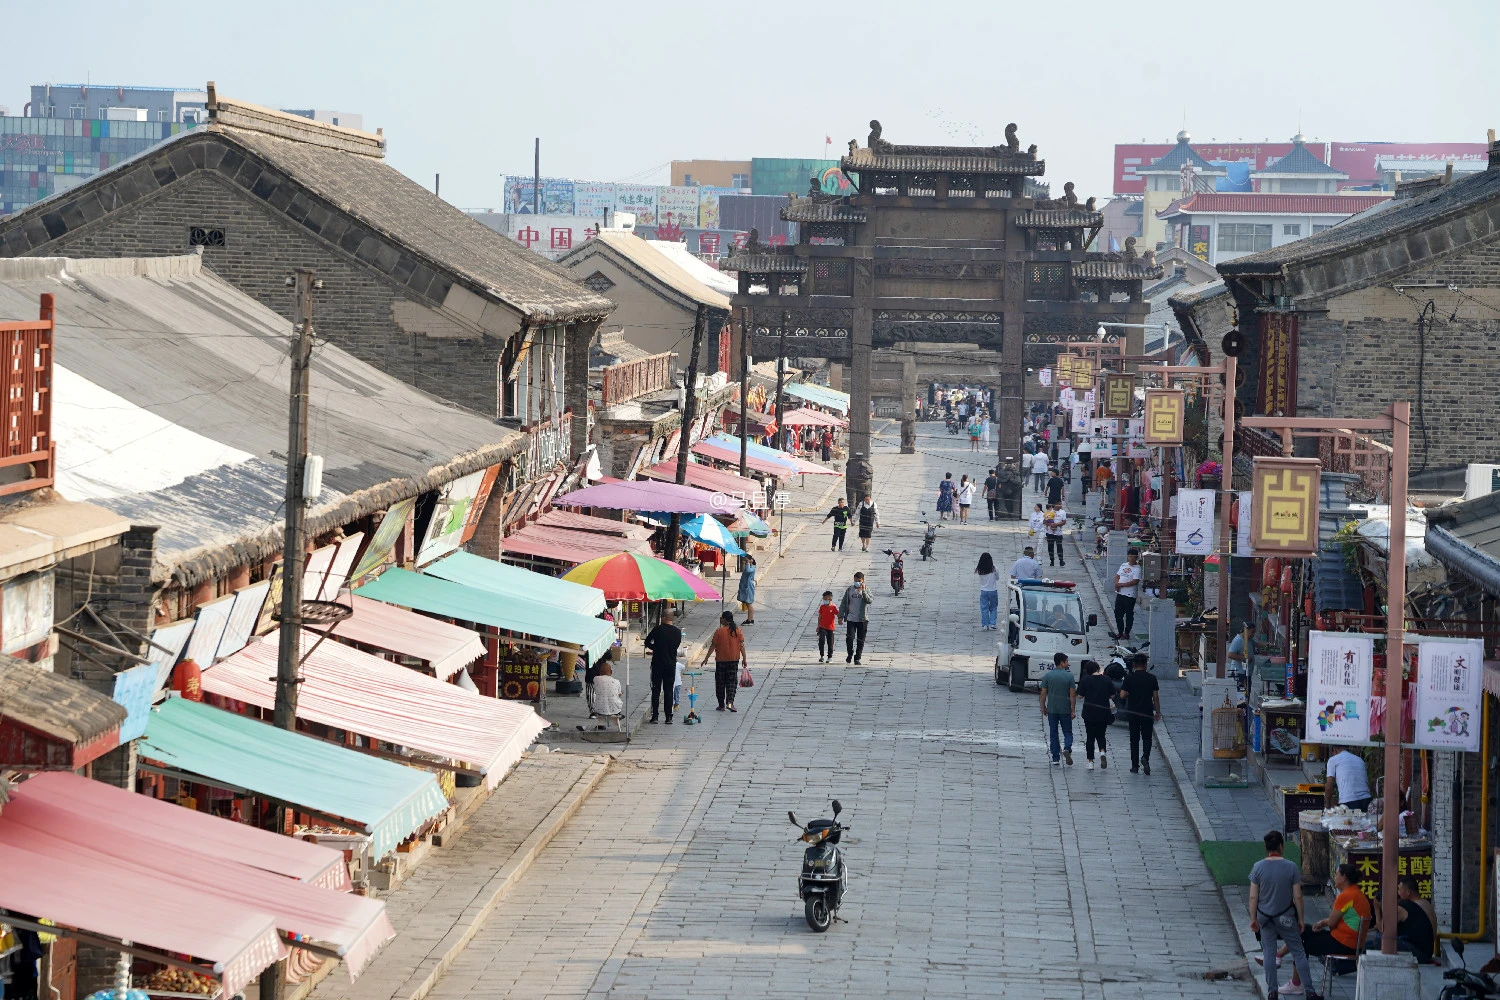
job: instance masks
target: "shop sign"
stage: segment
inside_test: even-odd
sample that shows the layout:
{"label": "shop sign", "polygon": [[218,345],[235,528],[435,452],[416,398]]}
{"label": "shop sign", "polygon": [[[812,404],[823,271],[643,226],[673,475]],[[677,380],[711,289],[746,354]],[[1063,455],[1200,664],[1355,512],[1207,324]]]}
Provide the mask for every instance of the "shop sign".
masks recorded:
{"label": "shop sign", "polygon": [[1260,317],[1261,322],[1260,389],[1259,408],[1261,413],[1271,416],[1286,416],[1295,414],[1295,392],[1293,384],[1293,359],[1297,341],[1297,316],[1289,313],[1263,313]]}
{"label": "shop sign", "polygon": [[1069,354],[1059,354],[1056,361],[1056,377],[1059,385],[1068,387],[1072,386],[1074,356]]}
{"label": "shop sign", "polygon": [[1150,449],[1145,440],[1145,422],[1143,418],[1134,418],[1127,420],[1126,457],[1134,459],[1145,459],[1150,457]]}
{"label": "shop sign", "polygon": [[1255,501],[1252,506],[1251,543],[1256,552],[1301,558],[1315,555],[1320,545],[1318,519],[1321,464],[1319,460],[1279,457],[1255,457],[1252,480]]}
{"label": "shop sign", "polygon": [[356,587],[367,581],[367,576],[384,565],[390,557],[405,528],[416,501],[412,498],[395,503],[388,509],[374,533],[361,559],[350,574],[349,583],[351,587]]}
{"label": "shop sign", "polygon": [[1052,383],[1052,370],[1049,368],[1041,368],[1038,373],[1039,384],[1044,387],[1050,387]]}
{"label": "shop sign", "polygon": [[1189,250],[1193,255],[1206,262],[1209,260],[1210,233],[1210,227],[1206,225],[1191,225],[1189,229]]}
{"label": "shop sign", "polygon": [[1183,390],[1167,389],[1148,389],[1145,394],[1145,443],[1149,446],[1181,446],[1183,439],[1185,420],[1185,394]]}
{"label": "shop sign", "polygon": [[[1398,847],[1397,877],[1409,875],[1416,879],[1419,895],[1430,900],[1433,896],[1433,878],[1434,866],[1433,849],[1431,845],[1422,847]],[[1347,850],[1347,861],[1356,868],[1356,879],[1354,885],[1372,899],[1382,884],[1383,854],[1379,844],[1369,848],[1358,848]]]}
{"label": "shop sign", "polygon": [[541,658],[528,652],[520,652],[501,660],[499,682],[499,695],[501,699],[536,702],[541,700],[544,664]]}
{"label": "shop sign", "polygon": [[1481,710],[1483,691],[1483,645],[1480,639],[1447,639],[1422,637],[1418,642],[1418,660],[1414,743],[1420,748],[1477,752],[1480,748]]}
{"label": "shop sign", "polygon": [[1235,555],[1243,557],[1255,556],[1251,536],[1251,522],[1253,514],[1253,491],[1240,491],[1237,496],[1238,514]]}
{"label": "shop sign", "polygon": [[1102,376],[1102,416],[1106,418],[1127,419],[1133,415],[1134,407],[1134,378],[1127,374],[1110,373]]}
{"label": "shop sign", "polygon": [[1075,400],[1075,395],[1073,391],[1070,387],[1066,387],[1059,390],[1059,403],[1065,409],[1072,410]]}
{"label": "shop sign", "polygon": [[1073,363],[1071,384],[1073,388],[1086,391],[1094,389],[1094,362],[1092,358],[1086,357],[1074,357]]}
{"label": "shop sign", "polygon": [[1374,636],[1370,634],[1313,630],[1309,633],[1306,741],[1317,743],[1340,744],[1364,744],[1370,742],[1371,696]]}
{"label": "shop sign", "polygon": [[1215,552],[1215,490],[1185,489],[1177,493],[1175,552],[1180,555],[1208,556]]}

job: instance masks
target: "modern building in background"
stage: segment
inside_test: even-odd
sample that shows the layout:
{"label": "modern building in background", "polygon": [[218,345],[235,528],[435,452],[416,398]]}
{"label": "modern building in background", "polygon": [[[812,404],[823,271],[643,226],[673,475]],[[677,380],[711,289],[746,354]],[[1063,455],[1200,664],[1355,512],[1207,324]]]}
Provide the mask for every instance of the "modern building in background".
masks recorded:
{"label": "modern building in background", "polygon": [[752,161],[708,160],[671,161],[671,184],[675,186],[691,186],[746,189],[751,187]]}
{"label": "modern building in background", "polygon": [[86,120],[117,120],[196,124],[207,119],[207,91],[201,88],[185,88],[75,84],[41,84],[30,87],[31,98],[23,110],[23,117]]}
{"label": "modern building in background", "polygon": [[1275,248],[1323,231],[1356,214],[1389,201],[1390,195],[1383,193],[1347,194],[1304,194],[1199,192],[1175,200],[1157,216],[1167,246],[1180,248],[1213,265],[1243,256]]}
{"label": "modern building in background", "polygon": [[333,110],[315,109],[289,109],[279,109],[285,112],[327,124],[359,130],[363,130],[363,114]]}

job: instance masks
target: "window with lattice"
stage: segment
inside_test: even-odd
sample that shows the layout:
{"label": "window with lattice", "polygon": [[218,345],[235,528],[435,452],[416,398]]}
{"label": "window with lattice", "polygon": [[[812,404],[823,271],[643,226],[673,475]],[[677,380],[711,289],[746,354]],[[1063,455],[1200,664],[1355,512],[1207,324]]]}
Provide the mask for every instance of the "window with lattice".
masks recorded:
{"label": "window with lattice", "polygon": [[846,296],[852,294],[852,271],[850,261],[840,259],[814,260],[811,266],[812,285],[811,293],[821,295],[839,295]]}
{"label": "window with lattice", "polygon": [[1028,299],[1059,299],[1065,296],[1067,285],[1067,270],[1064,264],[1030,264],[1027,271],[1028,285]]}

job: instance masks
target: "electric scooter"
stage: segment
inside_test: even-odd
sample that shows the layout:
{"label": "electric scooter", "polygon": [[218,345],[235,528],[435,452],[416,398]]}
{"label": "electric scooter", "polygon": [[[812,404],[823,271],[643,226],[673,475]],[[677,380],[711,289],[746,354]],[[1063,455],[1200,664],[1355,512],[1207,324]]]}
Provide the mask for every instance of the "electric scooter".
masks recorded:
{"label": "electric scooter", "polygon": [[932,557],[935,540],[939,525],[930,523],[924,519],[922,523],[927,524],[923,541],[919,550],[921,557],[924,561]]}
{"label": "electric scooter", "polygon": [[839,844],[842,832],[850,828],[836,821],[842,807],[837,799],[831,802],[834,819],[814,819],[804,827],[792,812],[788,812],[790,823],[804,829],[799,839],[811,845],[805,850],[801,872],[798,879],[798,894],[805,904],[805,920],[814,932],[826,932],[837,916],[844,892],[847,869]]}
{"label": "electric scooter", "polygon": [[905,584],[904,571],[904,555],[908,554],[908,550],[894,551],[896,550],[887,549],[882,551],[893,558],[890,573],[890,581],[895,596],[899,596]]}

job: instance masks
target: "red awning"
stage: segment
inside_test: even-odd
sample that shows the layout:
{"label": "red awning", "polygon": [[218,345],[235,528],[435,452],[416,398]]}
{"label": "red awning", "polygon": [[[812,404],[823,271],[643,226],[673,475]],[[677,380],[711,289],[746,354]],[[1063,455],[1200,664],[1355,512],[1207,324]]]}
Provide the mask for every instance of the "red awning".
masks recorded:
{"label": "red awning", "polygon": [[[690,461],[686,467],[686,481],[688,485],[712,492],[721,492],[745,500],[754,509],[765,509],[765,486],[758,481],[727,470],[719,469],[706,463]],[[658,463],[639,472],[641,477],[667,482],[675,482],[677,465],[675,461]]]}
{"label": "red awning", "polygon": [[544,513],[534,523],[547,527],[589,532],[605,535],[614,535],[629,539],[645,540],[651,537],[652,531],[637,524],[607,519],[565,510],[555,509]]}
{"label": "red awning", "polygon": [[[488,786],[493,788],[547,724],[528,704],[485,697],[346,646],[325,642],[309,653],[318,636],[304,632],[298,718],[361,734],[453,761],[462,762],[485,775]],[[202,690],[268,709],[274,708],[279,629],[251,641],[245,648],[202,673]]]}
{"label": "red awning", "polygon": [[[133,810],[120,800],[145,797],[75,776],[58,774],[45,781],[23,783],[0,815],[0,843],[21,850],[36,850],[44,842],[60,861],[94,861],[203,897],[195,907],[180,916],[193,923],[204,913],[243,911],[270,915],[279,932],[330,947],[345,961],[351,978],[356,977],[376,951],[395,934],[381,902],[344,892],[337,892],[245,865],[236,858],[200,852],[196,844],[180,835],[169,842],[160,839],[154,824],[132,824]],[[76,811],[79,796],[93,799],[96,805],[85,814]],[[282,840],[275,835],[253,829],[263,838]],[[53,917],[46,909],[23,911]],[[123,935],[131,940],[145,940],[134,933]],[[113,906],[121,901],[108,897],[106,905]],[[190,810],[167,806],[185,815]],[[218,818],[212,822],[236,826]],[[63,787],[70,794],[56,794]]]}
{"label": "red awning", "polygon": [[530,524],[514,534],[505,537],[502,542],[502,558],[514,555],[523,555],[574,564],[625,551],[645,555],[652,555],[650,548],[643,540],[622,538],[586,531],[581,531]]}
{"label": "red awning", "polygon": [[847,427],[847,421],[837,417],[806,407],[789,410],[785,415],[784,422],[788,426],[823,426],[837,428]]}
{"label": "red awning", "polygon": [[354,615],[336,626],[332,638],[375,648],[426,661],[432,667],[438,678],[446,680],[469,664],[485,656],[486,648],[480,634],[469,629],[364,597],[352,596]]}
{"label": "red awning", "polygon": [[[692,446],[693,453],[708,458],[728,463],[738,464],[740,459],[739,451],[707,440]],[[746,467],[762,473],[780,478],[796,474],[785,464],[760,457],[753,454],[746,454]]]}

